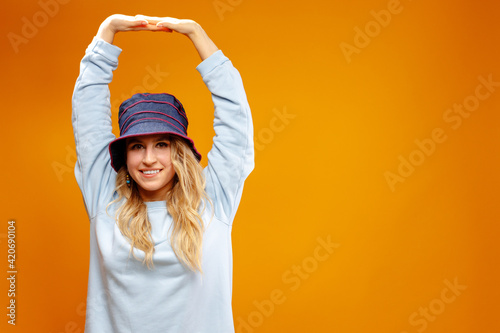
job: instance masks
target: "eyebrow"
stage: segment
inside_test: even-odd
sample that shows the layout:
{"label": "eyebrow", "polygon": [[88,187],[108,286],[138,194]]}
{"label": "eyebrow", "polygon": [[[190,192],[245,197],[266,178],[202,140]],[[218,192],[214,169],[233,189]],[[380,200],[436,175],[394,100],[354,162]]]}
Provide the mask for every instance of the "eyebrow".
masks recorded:
{"label": "eyebrow", "polygon": [[[129,145],[135,143],[142,143],[142,141],[137,137],[133,137],[129,139],[128,142]],[[164,141],[170,141],[170,137],[167,135],[163,135],[155,140],[155,142]]]}

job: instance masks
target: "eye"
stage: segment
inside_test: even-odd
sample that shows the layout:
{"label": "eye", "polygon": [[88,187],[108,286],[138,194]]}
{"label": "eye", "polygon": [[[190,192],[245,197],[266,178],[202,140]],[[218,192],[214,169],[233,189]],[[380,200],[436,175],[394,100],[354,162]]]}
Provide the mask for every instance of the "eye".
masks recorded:
{"label": "eye", "polygon": [[169,142],[159,142],[158,144],[157,142],[157,146],[161,148],[165,148],[169,146]]}
{"label": "eye", "polygon": [[134,150],[142,148],[142,145],[140,144],[134,144],[128,149]]}

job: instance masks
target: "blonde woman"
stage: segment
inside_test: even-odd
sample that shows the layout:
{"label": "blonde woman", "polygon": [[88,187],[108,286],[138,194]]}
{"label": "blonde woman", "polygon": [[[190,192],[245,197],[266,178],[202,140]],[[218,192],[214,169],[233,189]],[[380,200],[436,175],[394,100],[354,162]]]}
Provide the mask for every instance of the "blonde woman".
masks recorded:
{"label": "blonde woman", "polygon": [[[232,260],[231,231],[233,220],[241,198],[244,182],[254,167],[253,132],[251,114],[240,75],[229,60],[195,21],[165,17],[112,15],[103,22],[81,61],[80,72],[74,90],[72,120],[78,159],[74,170],[90,221],[90,256],[85,333],[117,332],[222,333],[234,331],[231,303],[232,289]],[[211,94],[214,105],[214,125],[215,133],[206,168],[202,169],[199,162],[202,157],[187,134],[188,118],[181,102],[171,94],[137,94],[122,103],[119,110],[120,138],[112,134],[109,85],[122,50],[113,44],[114,34],[126,31],[180,32],[191,40],[201,59],[197,69]]]}

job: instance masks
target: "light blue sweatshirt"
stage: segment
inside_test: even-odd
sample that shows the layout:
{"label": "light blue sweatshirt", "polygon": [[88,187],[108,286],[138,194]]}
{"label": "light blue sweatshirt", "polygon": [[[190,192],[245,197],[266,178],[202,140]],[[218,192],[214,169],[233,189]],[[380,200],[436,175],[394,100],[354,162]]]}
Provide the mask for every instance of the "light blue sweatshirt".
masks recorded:
{"label": "light blue sweatshirt", "polygon": [[214,128],[216,133],[211,150],[208,154],[208,166],[203,170],[207,183],[206,190],[214,205],[214,216],[211,222],[212,211],[209,205],[202,216],[206,227],[203,237],[202,258],[203,276],[184,267],[175,255],[171,247],[169,227],[173,223],[165,201],[146,202],[155,248],[153,258],[155,269],[149,270],[141,261],[144,257],[144,251],[133,249],[139,261],[129,254],[130,244],[122,235],[114,219],[117,204],[110,206],[106,215],[106,205],[118,195],[114,192],[116,173],[111,167],[108,145],[115,137],[112,132],[109,87],[121,49],[94,36],[81,62],[80,73],[75,86],[72,102],[72,118],[77,154],[75,176],[82,193],[85,205],[90,221],[90,256],[85,333],[129,332],[208,333],[235,332],[231,304],[232,292],[232,256],[231,233],[233,220],[241,198],[244,182],[254,167],[253,128],[251,114],[240,75],[220,49],[196,67],[212,95],[214,106]]}

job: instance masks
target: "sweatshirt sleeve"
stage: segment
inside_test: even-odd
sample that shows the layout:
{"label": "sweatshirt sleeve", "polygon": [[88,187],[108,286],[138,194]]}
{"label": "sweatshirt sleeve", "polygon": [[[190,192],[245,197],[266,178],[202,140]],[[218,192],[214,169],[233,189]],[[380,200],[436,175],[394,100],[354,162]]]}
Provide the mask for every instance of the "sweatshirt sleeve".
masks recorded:
{"label": "sweatshirt sleeve", "polygon": [[247,99],[240,74],[220,49],[198,65],[197,69],[211,94],[214,105],[214,126],[215,134],[212,147],[208,155],[208,165],[204,170],[207,183],[206,188],[207,193],[213,200],[215,217],[231,226],[242,195],[244,182],[254,167],[254,157],[253,126],[250,108]]}
{"label": "sweatshirt sleeve", "polygon": [[82,193],[87,213],[91,219],[96,215],[101,203],[105,206],[113,191],[115,185],[116,173],[111,167],[108,146],[115,137],[112,131],[110,95],[108,84],[112,81],[113,71],[117,68],[119,55],[122,49],[95,37],[88,47],[80,64],[80,73],[75,85],[72,100],[72,119],[77,157],[74,171],[76,179]]}

